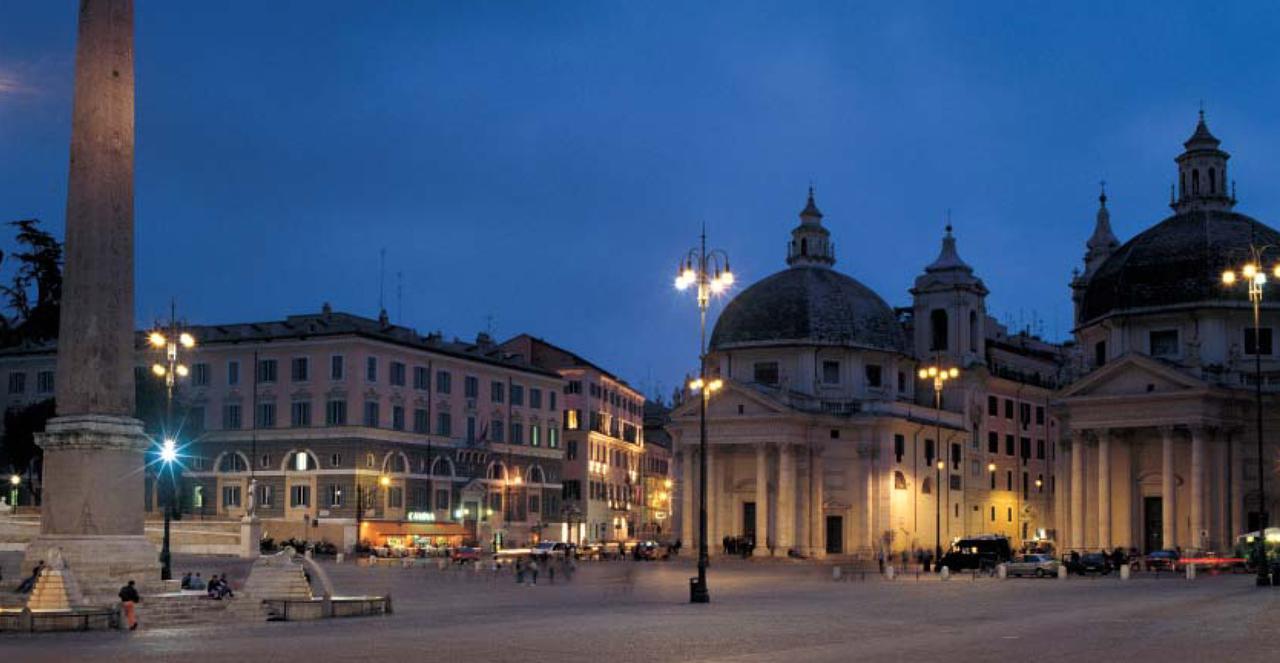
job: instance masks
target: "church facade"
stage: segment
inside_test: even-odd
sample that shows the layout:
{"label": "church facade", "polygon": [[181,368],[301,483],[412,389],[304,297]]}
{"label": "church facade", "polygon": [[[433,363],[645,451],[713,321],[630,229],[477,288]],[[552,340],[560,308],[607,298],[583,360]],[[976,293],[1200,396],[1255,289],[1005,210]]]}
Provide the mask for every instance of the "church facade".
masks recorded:
{"label": "church facade", "polygon": [[[1011,335],[986,312],[987,287],[960,257],[949,227],[939,255],[914,282],[912,307],[896,310],[862,283],[835,270],[835,251],[812,192],[788,243],[787,267],[743,290],[726,305],[711,335],[708,363],[726,386],[709,400],[708,503],[710,548],[717,550],[725,537],[748,537],[757,556],[823,556],[945,548],[952,539],[973,534],[1001,533],[1019,540],[1053,537],[1058,425],[1049,408],[1060,377],[1063,349],[1026,334]],[[678,456],[682,539],[692,543],[696,537],[699,410],[696,397],[674,408],[669,426]],[[928,365],[957,373],[939,392],[917,373]]]}
{"label": "church facade", "polygon": [[[1067,497],[1058,506],[1067,544],[1076,550],[1119,547],[1140,549],[1228,550],[1239,533],[1256,530],[1263,510],[1258,475],[1268,483],[1265,511],[1274,513],[1276,444],[1267,440],[1259,457],[1258,424],[1272,441],[1280,423],[1275,410],[1280,371],[1273,340],[1277,318],[1275,301],[1263,299],[1257,333],[1245,283],[1225,284],[1221,275],[1253,261],[1250,246],[1280,246],[1280,233],[1234,210],[1238,200],[1227,176],[1228,156],[1202,117],[1177,159],[1177,189],[1170,194],[1173,214],[1122,244],[1112,234],[1105,195],[1101,198],[1095,230],[1087,245],[1083,269],[1072,282],[1078,379],[1055,397],[1054,408],[1069,433],[1060,441]],[[1264,254],[1260,268],[1270,277],[1278,256]],[[1254,403],[1261,375],[1262,412]]]}

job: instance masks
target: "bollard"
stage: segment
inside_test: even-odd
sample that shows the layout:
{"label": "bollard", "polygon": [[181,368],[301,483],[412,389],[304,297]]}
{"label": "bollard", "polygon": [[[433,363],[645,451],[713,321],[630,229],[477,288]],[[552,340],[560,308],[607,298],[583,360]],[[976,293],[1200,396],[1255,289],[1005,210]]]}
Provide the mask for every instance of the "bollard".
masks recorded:
{"label": "bollard", "polygon": [[1007,564],[1002,563],[997,566],[997,577],[1000,579],[1007,579],[1008,573]]}
{"label": "bollard", "polygon": [[832,581],[838,581],[841,579],[841,575],[842,571],[840,566],[832,566]]}
{"label": "bollard", "polygon": [[1065,564],[1059,564],[1057,573],[1057,577],[1062,580],[1068,579],[1068,572],[1067,568]]}
{"label": "bollard", "polygon": [[344,553],[338,552],[335,557],[335,564],[342,564],[345,558]]}
{"label": "bollard", "polygon": [[1131,576],[1131,564],[1120,564],[1120,579],[1125,581],[1130,580]]}
{"label": "bollard", "polygon": [[941,566],[940,576],[941,580],[946,581],[950,579],[950,569],[946,566]]}
{"label": "bollard", "polygon": [[1196,580],[1196,565],[1193,563],[1187,565],[1185,569],[1186,577],[1187,580]]}
{"label": "bollard", "polygon": [[886,566],[886,579],[892,581],[895,576],[895,568],[891,565]]}

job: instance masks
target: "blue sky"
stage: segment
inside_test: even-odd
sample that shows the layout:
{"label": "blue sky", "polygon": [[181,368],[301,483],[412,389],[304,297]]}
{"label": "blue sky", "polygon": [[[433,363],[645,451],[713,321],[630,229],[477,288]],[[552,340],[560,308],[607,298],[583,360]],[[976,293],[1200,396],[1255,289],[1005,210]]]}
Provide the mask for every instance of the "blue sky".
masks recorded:
{"label": "blue sky", "polygon": [[[1071,311],[1067,285],[1092,226],[1099,179],[1107,179],[1114,226],[1122,241],[1164,217],[1177,154],[1203,100],[1211,127],[1229,152],[1243,211],[1271,224],[1280,213],[1277,123],[1280,6],[1269,3],[987,3],[257,2],[137,2],[137,306],[140,325],[163,315],[172,296],[190,321],[204,323],[267,319],[319,309],[322,303],[373,317],[379,306],[379,250],[386,249],[386,304],[394,321],[467,339],[490,324],[499,338],[527,331],[574,349],[647,390],[668,393],[697,357],[694,302],[670,288],[675,263],[706,222],[713,245],[727,250],[743,283],[783,268],[784,244],[811,181],[836,243],[837,268],[867,283],[893,305],[907,304],[912,279],[936,255],[947,208],[951,209],[961,253],[990,287],[989,309],[1001,319],[1039,323],[1050,338],[1068,335]],[[40,217],[60,234],[64,216],[76,2],[0,0],[0,219]],[[397,306],[397,273],[403,274],[403,306]]]}

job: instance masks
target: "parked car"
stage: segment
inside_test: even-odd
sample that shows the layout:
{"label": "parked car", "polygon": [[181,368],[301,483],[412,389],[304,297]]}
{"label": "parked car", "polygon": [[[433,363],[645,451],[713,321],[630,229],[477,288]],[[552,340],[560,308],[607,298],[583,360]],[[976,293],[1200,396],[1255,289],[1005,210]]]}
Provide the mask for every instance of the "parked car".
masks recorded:
{"label": "parked car", "polygon": [[1008,575],[1021,577],[1025,575],[1031,575],[1038,577],[1056,576],[1058,572],[1059,562],[1049,555],[1045,554],[1028,554],[1019,556],[1006,565]]}
{"label": "parked car", "polygon": [[1001,536],[979,536],[957,540],[939,562],[941,566],[945,566],[954,571],[969,569],[993,568],[998,564],[1009,561],[1012,556],[1011,548],[1008,538]]}
{"label": "parked car", "polygon": [[480,561],[482,553],[481,548],[475,547],[465,546],[463,547],[455,548],[452,552],[451,558],[453,562],[461,564],[467,562]]}
{"label": "parked car", "polygon": [[1109,574],[1112,569],[1109,557],[1102,553],[1087,553],[1079,557],[1079,561],[1069,564],[1069,571],[1082,575],[1086,575],[1092,573],[1097,573],[1103,575]]}
{"label": "parked car", "polygon": [[1161,550],[1150,553],[1143,558],[1142,565],[1145,570],[1152,571],[1176,571],[1181,568],[1179,552],[1172,550]]}
{"label": "parked car", "polygon": [[532,554],[542,559],[565,557],[568,547],[567,543],[552,541],[543,541],[532,548]]}

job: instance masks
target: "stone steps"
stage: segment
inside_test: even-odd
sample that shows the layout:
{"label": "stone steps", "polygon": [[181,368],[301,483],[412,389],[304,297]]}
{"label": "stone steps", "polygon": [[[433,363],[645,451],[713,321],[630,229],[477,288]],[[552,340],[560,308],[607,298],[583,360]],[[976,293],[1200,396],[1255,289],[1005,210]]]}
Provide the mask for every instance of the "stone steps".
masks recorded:
{"label": "stone steps", "polygon": [[234,618],[230,616],[229,607],[235,603],[236,599],[216,600],[207,599],[203,594],[167,594],[143,597],[143,602],[136,607],[139,621],[146,628],[163,628],[200,624],[221,623]]}

